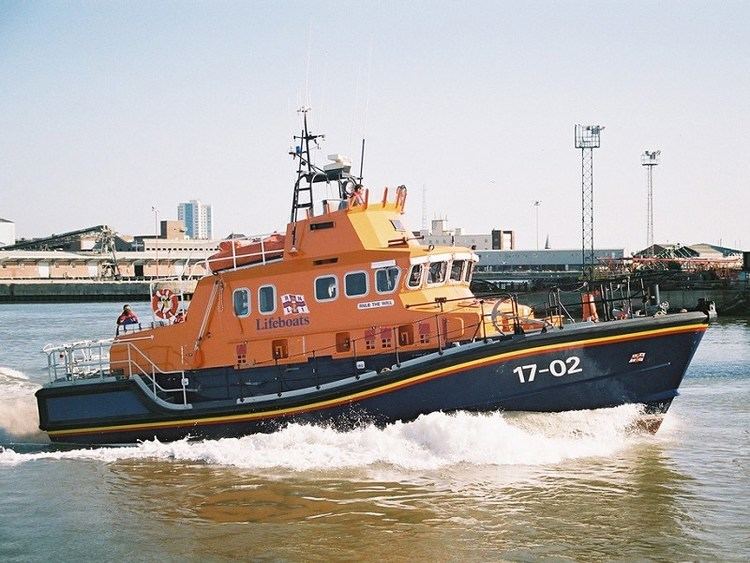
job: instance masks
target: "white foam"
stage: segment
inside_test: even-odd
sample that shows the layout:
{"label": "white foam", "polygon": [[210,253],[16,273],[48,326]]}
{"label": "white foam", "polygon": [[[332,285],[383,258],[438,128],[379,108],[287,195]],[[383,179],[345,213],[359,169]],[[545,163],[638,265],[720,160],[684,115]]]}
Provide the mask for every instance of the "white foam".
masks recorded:
{"label": "white foam", "polygon": [[32,437],[45,438],[38,428],[39,422],[36,401],[34,394],[40,386],[31,382],[24,373],[7,367],[0,366],[0,436],[8,436],[12,438],[27,438]]}
{"label": "white foam", "polygon": [[564,460],[594,456],[610,456],[635,440],[628,430],[640,412],[635,405],[618,408],[553,414],[507,414],[433,413],[408,423],[397,423],[382,429],[370,426],[344,432],[324,427],[294,424],[274,434],[259,434],[239,438],[191,442],[184,440],[171,443],[152,441],[131,447],[87,449],[22,454],[7,448],[0,451],[0,464],[12,465],[37,460],[80,459],[107,463],[132,459],[176,460],[261,470],[279,468],[295,471],[324,470],[386,466],[410,470],[434,470],[458,464],[489,466],[555,464]]}
{"label": "white foam", "polygon": [[22,372],[8,367],[0,366],[0,384],[7,380],[8,381],[18,380],[27,381],[29,380],[28,376],[27,376]]}

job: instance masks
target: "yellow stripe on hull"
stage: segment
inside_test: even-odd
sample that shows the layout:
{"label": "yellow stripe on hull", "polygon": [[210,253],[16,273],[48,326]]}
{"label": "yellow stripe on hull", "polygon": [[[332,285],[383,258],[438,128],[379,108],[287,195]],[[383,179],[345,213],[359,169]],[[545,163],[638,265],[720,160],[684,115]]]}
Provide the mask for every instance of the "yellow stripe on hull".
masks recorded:
{"label": "yellow stripe on hull", "polygon": [[100,433],[134,431],[162,428],[178,428],[226,423],[250,421],[304,413],[342,405],[386,393],[397,389],[414,385],[431,379],[506,360],[575,347],[586,347],[686,332],[706,331],[707,325],[701,323],[691,325],[647,330],[630,334],[593,338],[539,346],[531,348],[502,353],[435,370],[400,381],[391,383],[372,389],[351,394],[346,396],[293,407],[240,414],[137,424],[127,424],[77,429],[55,430],[47,431],[50,436],[59,437]]}

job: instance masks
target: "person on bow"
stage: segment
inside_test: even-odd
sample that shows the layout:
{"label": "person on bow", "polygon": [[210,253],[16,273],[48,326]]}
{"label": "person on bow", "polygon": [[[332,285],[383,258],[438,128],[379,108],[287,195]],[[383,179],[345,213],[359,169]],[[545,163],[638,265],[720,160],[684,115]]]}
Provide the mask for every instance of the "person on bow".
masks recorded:
{"label": "person on bow", "polygon": [[140,324],[137,316],[131,309],[130,305],[127,304],[123,306],[123,310],[117,319],[117,323],[118,327],[125,327],[129,325]]}

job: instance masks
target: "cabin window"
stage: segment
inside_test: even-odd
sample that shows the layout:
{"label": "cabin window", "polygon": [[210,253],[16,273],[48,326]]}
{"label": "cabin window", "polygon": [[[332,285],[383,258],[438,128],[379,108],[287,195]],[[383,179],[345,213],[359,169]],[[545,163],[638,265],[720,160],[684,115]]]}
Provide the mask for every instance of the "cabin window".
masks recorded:
{"label": "cabin window", "polygon": [[367,294],[368,291],[367,276],[366,272],[354,272],[345,274],[345,293],[347,297],[358,297]]}
{"label": "cabin window", "polygon": [[393,266],[390,267],[382,268],[375,271],[376,289],[377,293],[391,293],[396,289],[400,273],[400,268]]}
{"label": "cabin window", "polygon": [[407,282],[407,287],[411,289],[418,289],[421,285],[423,269],[423,264],[414,264],[411,268]]}
{"label": "cabin window", "polygon": [[338,292],[338,284],[336,276],[331,275],[329,276],[322,276],[314,280],[316,301],[331,301],[337,298]]}
{"label": "cabin window", "polygon": [[390,221],[396,231],[405,231],[405,229],[401,221],[397,219],[390,220]]}
{"label": "cabin window", "polygon": [[465,260],[454,260],[452,263],[450,273],[450,281],[458,282],[462,281],[463,269],[465,265]]}
{"label": "cabin window", "polygon": [[475,264],[473,261],[469,261],[467,267],[465,271],[465,274],[464,281],[469,282],[471,281],[471,279],[473,272]]}
{"label": "cabin window", "polygon": [[276,291],[274,286],[270,285],[259,287],[258,294],[258,307],[260,312],[264,314],[272,314],[276,309]]}
{"label": "cabin window", "polygon": [[250,311],[250,291],[246,288],[240,288],[233,291],[233,303],[235,315],[238,317],[245,317],[249,315]]}
{"label": "cabin window", "polygon": [[447,262],[443,261],[439,261],[430,264],[428,269],[427,280],[428,285],[432,285],[441,283],[445,282],[447,266]]}

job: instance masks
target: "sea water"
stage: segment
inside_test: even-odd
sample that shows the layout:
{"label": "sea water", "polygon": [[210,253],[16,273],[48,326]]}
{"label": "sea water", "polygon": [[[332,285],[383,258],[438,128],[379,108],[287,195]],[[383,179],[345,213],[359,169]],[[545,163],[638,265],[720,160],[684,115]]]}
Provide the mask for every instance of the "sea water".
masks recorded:
{"label": "sea water", "polygon": [[[750,322],[726,319],[711,325],[660,431],[655,436],[633,430],[637,409],[630,407],[552,414],[433,414],[383,428],[365,427],[346,432],[296,424],[274,434],[211,441],[166,443],[150,442],[122,448],[64,448],[51,446],[39,430],[33,393],[46,379],[44,344],[111,336],[120,307],[112,304],[0,305],[0,560],[232,560],[236,559],[497,560],[559,559],[750,560]],[[148,320],[147,303],[132,306],[143,320]]]}

